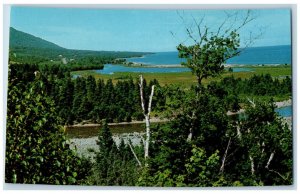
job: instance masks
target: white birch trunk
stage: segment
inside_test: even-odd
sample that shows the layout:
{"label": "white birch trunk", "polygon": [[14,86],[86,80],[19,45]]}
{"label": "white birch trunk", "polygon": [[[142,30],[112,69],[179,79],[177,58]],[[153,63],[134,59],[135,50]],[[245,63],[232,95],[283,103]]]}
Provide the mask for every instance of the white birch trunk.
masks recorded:
{"label": "white birch trunk", "polygon": [[241,127],[237,126],[237,136],[239,140],[242,140],[242,136],[241,133],[240,128]]}
{"label": "white birch trunk", "polygon": [[[149,97],[149,101],[147,113],[145,109],[145,104],[143,90],[143,78],[141,74],[140,76],[140,81],[139,85],[140,87],[140,91],[141,105],[145,119],[146,129],[146,136],[144,152],[145,161],[149,156],[149,152],[150,134],[150,116],[152,103],[152,99],[154,94],[154,85],[152,85],[151,89],[151,93]],[[147,163],[146,164],[147,166]]]}
{"label": "white birch trunk", "polygon": [[222,164],[220,168],[220,172],[223,172],[224,170],[226,159],[228,152],[231,142],[231,136],[228,142],[227,147],[224,154],[222,161]]}
{"label": "white birch trunk", "polygon": [[148,115],[145,116],[146,128],[146,136],[145,145],[144,156],[146,160],[149,156],[149,149],[150,133],[150,120],[148,116]]}
{"label": "white birch trunk", "polygon": [[195,117],[195,111],[193,111],[192,116],[193,117],[190,117],[192,124],[191,129],[190,127],[189,134],[187,140],[189,143],[192,139],[193,135],[193,125]]}
{"label": "white birch trunk", "polygon": [[251,174],[254,175],[255,171],[254,161],[251,155],[249,155],[250,160],[251,164]]}
{"label": "white birch trunk", "polygon": [[270,164],[274,157],[275,153],[276,152],[272,152],[270,156],[266,166],[264,167],[268,169]]}

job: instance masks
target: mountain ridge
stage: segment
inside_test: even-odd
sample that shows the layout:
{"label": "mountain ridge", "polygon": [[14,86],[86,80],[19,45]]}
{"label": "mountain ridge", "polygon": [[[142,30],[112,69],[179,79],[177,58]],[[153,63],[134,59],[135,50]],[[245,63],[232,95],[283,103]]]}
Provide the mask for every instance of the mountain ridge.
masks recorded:
{"label": "mountain ridge", "polygon": [[89,57],[94,57],[109,58],[114,59],[121,58],[140,57],[146,54],[151,54],[148,52],[141,52],[119,51],[103,51],[83,50],[79,50],[64,48],[56,44],[36,36],[30,34],[16,29],[10,26],[9,47],[9,52],[12,60],[19,60],[20,57],[31,58],[42,58],[47,61],[51,61],[53,60],[60,61],[63,57],[71,60],[84,58]]}
{"label": "mountain ridge", "polygon": [[67,48],[64,48],[56,44],[36,36],[18,30],[12,27],[10,27],[9,48],[13,48],[21,47],[30,48],[51,49],[61,50],[65,50]]}

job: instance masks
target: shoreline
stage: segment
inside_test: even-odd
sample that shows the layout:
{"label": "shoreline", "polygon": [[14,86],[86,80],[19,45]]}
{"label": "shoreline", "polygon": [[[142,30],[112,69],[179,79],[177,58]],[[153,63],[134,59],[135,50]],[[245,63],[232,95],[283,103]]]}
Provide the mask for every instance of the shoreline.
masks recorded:
{"label": "shoreline", "polygon": [[[82,138],[77,137],[71,138],[69,140],[71,148],[74,149],[76,148],[76,152],[80,155],[81,155],[93,158],[96,154],[94,152],[90,152],[87,150],[91,149],[98,150],[97,139],[98,139],[97,135],[92,137]],[[142,140],[143,132],[133,132],[131,133],[127,133],[113,134],[113,139],[118,146],[123,138],[125,143],[126,143],[130,140],[134,146],[139,145]],[[279,102],[275,102],[277,108],[280,108],[293,105],[292,104],[292,99],[291,99]],[[132,122],[110,123],[108,123],[109,126],[120,125],[137,124],[141,124],[145,122],[146,121],[134,121]],[[292,116],[288,117],[283,117],[283,123],[288,125],[289,129],[292,130]],[[78,124],[70,126],[68,127],[94,127],[101,126],[101,124],[93,124],[89,123],[91,124]],[[167,119],[160,119],[156,117],[155,117],[151,119],[151,123],[158,123],[170,121]],[[232,113],[230,114],[230,111],[227,112],[227,115],[230,115],[241,113],[245,111],[244,109],[240,109],[238,112]]]}
{"label": "shoreline", "polygon": [[[68,140],[70,144],[71,149],[75,149],[79,156],[83,155],[87,157],[91,157],[93,160],[94,154],[94,152],[90,152],[87,150],[92,149],[97,151],[98,149],[99,151],[99,147],[97,144],[98,137],[96,136],[92,137],[84,138],[72,138]],[[113,134],[112,137],[117,146],[120,145],[121,141],[123,140],[126,145],[129,141],[130,140],[131,141],[131,145],[135,146],[140,144],[142,140],[142,135],[143,137],[144,133],[135,132],[133,133]]]}
{"label": "shoreline", "polygon": [[[78,128],[87,127],[96,127],[101,126],[101,124],[95,123],[88,123],[84,124],[85,123],[81,124],[77,124],[68,126],[64,126],[65,130],[67,128]],[[145,123],[144,119],[143,121],[134,121],[136,120],[129,122],[110,123],[108,123],[108,126],[117,126],[122,125],[139,124],[143,124]],[[278,102],[275,102],[275,105],[278,107],[276,108],[281,108],[289,106],[292,106],[292,99],[287,100]],[[153,117],[152,119],[151,117],[151,123],[162,123],[170,121],[169,119],[161,119],[157,117]],[[239,111],[235,112],[228,111],[227,114],[229,116],[242,113],[245,112],[245,109],[240,109]]]}
{"label": "shoreline", "polygon": [[[184,67],[182,68],[186,67],[180,64],[153,64],[138,62],[131,62],[129,63],[133,63],[130,65],[128,64],[129,62],[126,62],[127,63],[121,65],[128,67],[153,67],[161,68]],[[224,68],[237,67],[245,67],[243,68],[250,67],[248,68],[255,67],[274,67],[284,65],[286,64],[275,64],[277,63],[271,64],[237,64],[231,63],[233,64],[227,63],[223,63]],[[288,64],[286,65],[291,65],[289,64]]]}
{"label": "shoreline", "polygon": [[292,99],[288,99],[290,100],[287,100],[279,102],[275,102],[275,103],[277,106],[277,108],[280,108],[288,106],[292,106]]}
{"label": "shoreline", "polygon": [[[292,99],[287,100],[278,102],[275,102],[275,105],[278,107],[276,108],[281,108],[289,106],[292,106]],[[228,111],[227,114],[228,115],[230,116],[233,115],[239,114],[245,112],[245,109],[241,108],[239,111],[235,112]]]}
{"label": "shoreline", "polygon": [[[154,68],[188,68],[183,65],[179,64],[149,64],[145,63],[131,62],[134,63],[130,65],[126,64],[120,64],[126,67],[137,67]],[[223,68],[237,68],[241,67],[245,68],[258,67],[277,67],[285,64],[229,64],[225,63],[227,64],[221,64],[225,67]]]}
{"label": "shoreline", "polygon": [[[69,128],[74,128],[91,127],[97,127],[101,126],[101,124],[95,123],[89,123],[85,124],[77,124],[68,126],[64,126],[64,129]],[[129,122],[110,123],[108,123],[108,126],[117,126],[122,125],[139,124],[143,124],[145,123],[144,119],[143,121],[134,121],[136,120]],[[151,123],[162,123],[170,121],[167,119],[162,119],[154,117],[155,118],[151,118]]]}
{"label": "shoreline", "polygon": [[129,65],[128,63],[126,64],[127,63],[123,64],[120,64],[126,67],[138,67],[153,68],[173,68],[171,67],[175,68],[174,67],[178,68],[179,67],[186,68],[186,67],[180,64],[149,64],[145,63],[131,62],[133,64]]}

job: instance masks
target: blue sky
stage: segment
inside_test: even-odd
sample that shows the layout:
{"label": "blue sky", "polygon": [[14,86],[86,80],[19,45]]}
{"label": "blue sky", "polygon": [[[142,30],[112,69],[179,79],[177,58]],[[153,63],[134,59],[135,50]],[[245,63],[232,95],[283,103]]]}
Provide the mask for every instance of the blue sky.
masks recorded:
{"label": "blue sky", "polygon": [[[205,18],[204,23],[212,29],[220,25],[226,16],[224,10],[140,10],[104,9],[60,8],[18,7],[13,6],[11,9],[11,16],[10,25],[18,30],[37,36],[66,48],[75,49],[93,50],[128,51],[175,51],[178,44],[185,41],[187,37],[185,26],[193,25],[194,17],[197,21],[204,16]],[[256,40],[252,46],[262,46],[285,45],[291,44],[290,9],[261,9],[259,10],[253,10],[253,15],[256,19],[251,22],[240,31],[241,41],[241,46],[243,46],[243,40],[247,38],[250,32],[257,34],[262,30],[263,34]],[[243,15],[246,10],[242,10],[239,14]],[[184,23],[179,15],[183,16],[185,20]],[[232,13],[231,9],[226,12]],[[186,44],[192,43],[187,40]]]}

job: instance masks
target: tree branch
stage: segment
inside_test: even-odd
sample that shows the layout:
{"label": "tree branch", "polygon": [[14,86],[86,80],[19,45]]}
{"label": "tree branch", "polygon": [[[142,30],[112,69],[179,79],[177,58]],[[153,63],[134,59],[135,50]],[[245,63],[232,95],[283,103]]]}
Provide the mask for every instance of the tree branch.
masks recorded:
{"label": "tree branch", "polygon": [[201,25],[203,22],[205,17],[203,16],[197,24],[197,22],[195,18],[194,17],[193,15],[192,17],[196,26],[198,30],[199,39],[201,40],[202,36],[201,29]]}
{"label": "tree branch", "polygon": [[288,180],[288,177],[285,177],[279,173],[279,172],[274,170],[268,169],[269,171],[275,173],[280,176],[283,180]]}
{"label": "tree branch", "polygon": [[152,100],[154,93],[154,89],[155,85],[152,85],[151,89],[151,93],[149,97],[148,111],[147,115],[148,113],[148,117],[150,117],[151,108],[152,104]]}
{"label": "tree branch", "polygon": [[264,167],[267,169],[268,169],[270,164],[274,157],[275,153],[275,151],[271,153],[268,161],[266,166]]}
{"label": "tree branch", "polygon": [[248,101],[250,102],[253,107],[255,107],[256,106],[254,100],[255,99],[251,100],[249,99],[251,98],[247,97]]}
{"label": "tree branch", "polygon": [[128,142],[129,148],[130,146],[131,151],[133,154],[139,166],[141,167],[142,165],[140,161],[134,151],[131,145],[130,139]]}

